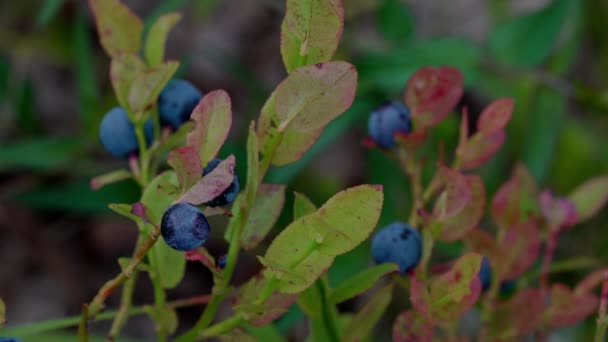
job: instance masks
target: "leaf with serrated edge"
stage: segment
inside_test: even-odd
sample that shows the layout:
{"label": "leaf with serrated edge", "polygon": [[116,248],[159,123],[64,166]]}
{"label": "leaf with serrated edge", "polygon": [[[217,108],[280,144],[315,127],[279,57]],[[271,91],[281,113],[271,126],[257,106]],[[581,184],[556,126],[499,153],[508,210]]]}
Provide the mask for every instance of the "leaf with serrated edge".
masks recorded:
{"label": "leaf with serrated edge", "polygon": [[231,184],[235,176],[235,165],[236,161],[234,155],[231,155],[218,164],[219,165],[195,184],[180,198],[178,202],[184,202],[196,205],[200,205],[210,201],[222,194]]}
{"label": "leaf with serrated edge", "polygon": [[352,276],[335,287],[328,295],[328,300],[333,303],[336,304],[346,301],[361,294],[372,287],[381,277],[390,273],[396,272],[400,269],[397,264],[389,263],[384,263],[364,270]]}
{"label": "leaf with serrated edge", "polygon": [[174,170],[177,176],[177,177],[183,193],[184,192],[198,182],[202,176],[202,169],[198,153],[195,149],[190,146],[186,146],[170,151],[168,155],[167,162]]}
{"label": "leaf with serrated edge", "polygon": [[476,175],[465,175],[467,181],[472,191],[472,197],[469,203],[468,202],[461,212],[451,217],[447,218],[443,221],[443,225],[439,239],[443,241],[455,241],[463,238],[469,231],[477,226],[484,214],[485,198],[485,190],[483,182],[480,176]]}
{"label": "leaf with serrated edge", "polygon": [[514,105],[513,99],[507,98],[503,98],[495,101],[484,109],[479,118],[477,124],[478,131],[482,131],[485,134],[491,134],[499,130],[503,130],[511,118]]}
{"label": "leaf with serrated edge", "polygon": [[415,130],[419,131],[437,124],[443,120],[454,108],[462,96],[463,90],[463,77],[459,70],[451,67],[424,67],[417,71],[409,78],[404,95],[405,104],[410,108]]}
{"label": "leaf with serrated edge", "polygon": [[[173,171],[167,171],[162,173],[152,180],[144,190],[141,201],[146,207],[148,216],[152,219],[155,225],[159,226],[162,216],[166,210],[177,198],[180,194],[177,177]],[[163,240],[162,235],[148,254],[151,266],[157,271],[164,288],[173,288],[180,282],[184,274],[186,261],[182,253],[169,247]],[[149,225],[146,226],[149,231]]]}
{"label": "leaf with serrated edge", "polygon": [[[113,57],[110,67],[110,79],[116,96],[120,105],[127,110],[128,114],[131,115],[131,110],[128,99],[130,90],[135,79],[146,70],[146,66],[143,60],[139,56],[132,54],[120,54]],[[133,120],[134,120],[134,117],[129,117]]]}
{"label": "leaf with serrated edge", "polygon": [[295,220],[307,215],[314,213],[317,209],[316,205],[305,195],[294,191],[294,210],[293,219]]}
{"label": "leaf with serrated edge", "polygon": [[232,117],[231,100],[227,92],[223,90],[215,90],[205,95],[193,111],[191,117],[196,123],[194,130],[187,135],[187,144],[198,150],[202,164],[205,165],[214,158],[224,143],[228,135],[232,122]]}
{"label": "leaf with serrated edge", "polygon": [[285,186],[273,184],[261,184],[257,194],[254,206],[250,210],[247,222],[245,225],[240,239],[242,248],[246,250],[250,250],[256,247],[270,231],[280,216],[285,200]]}
{"label": "leaf with serrated edge", "polygon": [[344,10],[340,0],[288,0],[286,14],[281,27],[281,54],[288,73],[302,65],[330,61],[338,46],[343,30]]}
{"label": "leaf with serrated edge", "polygon": [[127,7],[118,0],[89,0],[89,4],[96,19],[98,33],[100,37],[101,44],[106,51],[110,56],[114,57],[123,52],[134,53],[139,53],[141,46],[141,38],[143,30],[143,22]]}
{"label": "leaf with serrated edge", "polygon": [[139,74],[134,80],[129,90],[128,101],[131,110],[136,113],[142,113],[149,110],[156,105],[157,99],[162,90],[175,73],[179,66],[179,62],[173,61],[169,61],[147,70]]}
{"label": "leaf with serrated edge", "polygon": [[393,285],[391,284],[377,291],[364,306],[355,315],[344,331],[344,335],[342,336],[342,340],[347,341],[358,341],[370,334],[375,326],[382,317],[391,302],[393,289]]}
{"label": "leaf with serrated edge", "polygon": [[158,18],[151,27],[147,35],[144,49],[144,53],[146,60],[151,67],[157,66],[163,62],[164,58],[164,53],[167,37],[172,28],[178,23],[182,16],[180,13],[168,13]]}
{"label": "leaf with serrated edge", "polygon": [[435,208],[434,214],[441,220],[451,217],[460,213],[471,200],[472,198],[472,192],[471,185],[463,174],[439,164],[439,170],[440,178],[445,186],[444,195],[443,199],[440,198]]}
{"label": "leaf with serrated edge", "polygon": [[590,179],[575,189],[569,196],[570,201],[574,203],[578,216],[578,222],[586,221],[594,216],[605,206],[608,201],[608,175]]}
{"label": "leaf with serrated edge", "polygon": [[288,126],[293,130],[300,132],[316,131],[322,128],[335,118],[346,111],[351,105],[354,99],[357,83],[357,71],[353,65],[347,62],[337,61],[301,67],[295,70],[277,87],[275,103],[276,114],[281,123],[278,130],[283,130]]}

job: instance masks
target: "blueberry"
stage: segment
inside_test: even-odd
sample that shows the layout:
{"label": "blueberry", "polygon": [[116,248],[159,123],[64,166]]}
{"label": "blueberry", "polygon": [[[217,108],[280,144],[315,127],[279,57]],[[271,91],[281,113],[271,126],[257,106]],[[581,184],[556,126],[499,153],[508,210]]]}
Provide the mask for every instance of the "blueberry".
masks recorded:
{"label": "blueberry", "polygon": [[[204,205],[212,207],[224,206],[234,201],[237,195],[240,190],[240,181],[238,175],[235,174],[233,181],[227,189],[221,194],[217,197],[210,201],[204,204]],[[218,158],[215,158],[207,164],[203,171],[203,177],[209,173],[217,167],[222,160]]]}
{"label": "blueberry", "polygon": [[372,242],[372,255],[376,263],[394,262],[398,264],[401,273],[405,273],[415,268],[420,261],[422,252],[422,239],[418,231],[405,223],[396,221],[378,231],[374,236]]}
{"label": "blueberry", "polygon": [[[133,123],[130,121],[126,111],[121,107],[115,107],[105,114],[100,124],[99,132],[101,142],[105,149],[114,157],[122,159],[126,158],[130,155],[139,151],[139,146]],[[153,139],[153,123],[151,119],[144,124],[144,130],[147,144],[149,145]]]}
{"label": "blueberry", "polygon": [[158,111],[162,125],[170,125],[175,131],[184,123],[189,120],[192,112],[203,96],[203,93],[191,83],[185,80],[179,79],[169,81],[158,97]]}
{"label": "blueberry", "polygon": [[481,267],[478,275],[479,275],[480,280],[482,285],[482,291],[486,291],[490,288],[492,277],[492,273],[490,263],[490,261],[488,257],[484,256],[482,260]]}
{"label": "blueberry", "polygon": [[217,260],[217,265],[222,269],[224,269],[226,267],[227,257],[226,255],[221,255]]}
{"label": "blueberry", "polygon": [[395,146],[394,134],[398,132],[410,133],[412,128],[410,113],[409,109],[403,104],[397,101],[388,101],[371,113],[368,122],[368,132],[372,139],[378,146],[389,149]]}
{"label": "blueberry", "polygon": [[163,215],[161,223],[161,233],[166,243],[173,248],[180,251],[188,251],[193,250],[201,246],[208,238],[210,227],[206,218],[201,210],[197,207],[188,203],[177,203],[168,208]]}
{"label": "blueberry", "polygon": [[0,342],[22,342],[22,340],[17,338],[7,337],[0,337]]}

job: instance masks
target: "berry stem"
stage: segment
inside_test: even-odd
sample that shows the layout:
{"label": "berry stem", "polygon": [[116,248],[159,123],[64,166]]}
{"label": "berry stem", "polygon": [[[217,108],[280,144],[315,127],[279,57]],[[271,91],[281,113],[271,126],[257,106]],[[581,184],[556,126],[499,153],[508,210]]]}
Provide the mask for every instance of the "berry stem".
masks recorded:
{"label": "berry stem", "polygon": [[144,130],[144,124],[141,122],[137,122],[135,125],[135,130],[138,142],[139,148],[141,179],[142,187],[145,187],[149,180],[149,163],[150,157],[148,153]]}
{"label": "berry stem", "polygon": [[400,146],[398,150],[398,159],[403,170],[409,176],[412,189],[412,206],[409,218],[409,223],[413,226],[417,226],[418,211],[424,207],[421,179],[421,169],[420,164],[416,159],[404,146]]}

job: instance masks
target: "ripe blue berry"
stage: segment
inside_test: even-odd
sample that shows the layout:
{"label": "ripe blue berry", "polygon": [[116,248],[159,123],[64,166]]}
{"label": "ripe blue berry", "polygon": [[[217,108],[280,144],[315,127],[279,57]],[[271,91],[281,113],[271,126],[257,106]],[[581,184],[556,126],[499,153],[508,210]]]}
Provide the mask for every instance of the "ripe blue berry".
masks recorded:
{"label": "ripe blue berry", "polygon": [[378,231],[373,238],[372,243],[372,255],[376,263],[394,262],[398,264],[401,273],[405,273],[415,268],[420,261],[422,252],[422,239],[418,231],[405,223],[396,221]]}
{"label": "ripe blue berry", "polygon": [[169,125],[175,130],[179,128],[184,123],[189,120],[192,112],[203,96],[203,93],[191,83],[185,80],[179,79],[169,81],[158,97],[158,112],[162,124]]}
{"label": "ripe blue berry", "polygon": [[394,134],[398,132],[410,133],[412,128],[410,113],[409,109],[403,104],[397,101],[388,101],[371,113],[368,123],[368,130],[369,134],[373,140],[378,146],[389,149],[395,146]]}
{"label": "ripe blue berry", "polygon": [[217,265],[222,269],[224,269],[226,267],[227,257],[226,255],[221,255],[217,260]]}
{"label": "ripe blue berry", "polygon": [[481,267],[478,275],[479,275],[480,280],[482,285],[482,291],[485,291],[489,289],[491,284],[492,277],[492,273],[490,263],[490,261],[488,257],[484,256],[482,260]]}
{"label": "ripe blue berry", "polygon": [[201,246],[207,239],[210,231],[210,227],[206,218],[201,210],[197,207],[188,203],[177,203],[168,208],[163,215],[161,222],[161,233],[166,243],[173,248],[180,251],[188,251],[193,250]]}
{"label": "ripe blue berry", "polygon": [[[139,151],[139,146],[133,123],[129,119],[127,113],[122,107],[115,107],[105,114],[100,124],[99,133],[101,142],[105,149],[114,157],[122,159],[126,158],[130,155]],[[147,144],[149,145],[153,138],[153,123],[151,119],[144,124],[144,130]]]}
{"label": "ripe blue berry", "polygon": [[[235,174],[233,181],[227,189],[221,194],[217,197],[210,201],[204,204],[204,205],[212,207],[224,206],[234,201],[237,195],[240,190],[240,181],[238,175]],[[203,177],[209,173],[217,167],[222,160],[218,158],[215,158],[207,164],[203,171]]]}

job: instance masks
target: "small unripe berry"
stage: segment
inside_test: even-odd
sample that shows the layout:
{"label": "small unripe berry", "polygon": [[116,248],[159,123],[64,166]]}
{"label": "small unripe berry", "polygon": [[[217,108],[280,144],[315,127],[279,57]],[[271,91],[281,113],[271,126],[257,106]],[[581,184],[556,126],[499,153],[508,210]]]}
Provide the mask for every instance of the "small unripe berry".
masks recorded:
{"label": "small unripe berry", "polygon": [[210,231],[210,226],[203,212],[197,207],[188,203],[177,203],[168,208],[163,215],[161,222],[161,233],[164,240],[168,245],[177,250],[182,251],[191,251],[203,245],[207,239]]}
{"label": "small unripe berry", "polygon": [[380,263],[393,262],[398,264],[401,273],[405,273],[415,268],[420,261],[422,253],[422,239],[418,231],[407,224],[402,222],[394,222],[379,230],[374,236],[372,242],[372,255],[376,263]]}

